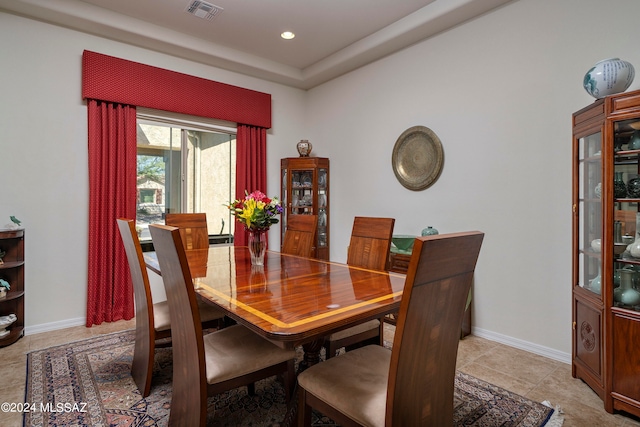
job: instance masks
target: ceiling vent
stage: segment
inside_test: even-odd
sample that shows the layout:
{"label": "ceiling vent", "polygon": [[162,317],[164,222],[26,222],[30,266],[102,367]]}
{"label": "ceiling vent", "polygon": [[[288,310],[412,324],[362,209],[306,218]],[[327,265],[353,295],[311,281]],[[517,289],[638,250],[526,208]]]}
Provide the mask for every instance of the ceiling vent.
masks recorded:
{"label": "ceiling vent", "polygon": [[223,11],[223,8],[204,1],[194,0],[187,7],[185,11],[200,18],[205,19],[210,21],[212,20]]}

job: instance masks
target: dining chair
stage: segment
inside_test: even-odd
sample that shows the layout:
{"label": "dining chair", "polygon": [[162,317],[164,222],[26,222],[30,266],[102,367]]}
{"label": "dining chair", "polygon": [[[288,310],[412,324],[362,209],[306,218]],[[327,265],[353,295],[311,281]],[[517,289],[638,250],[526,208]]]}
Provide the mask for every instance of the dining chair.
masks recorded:
{"label": "dining chair", "polygon": [[150,230],[169,303],[173,344],[173,379],[171,407],[168,426],[205,426],[207,418],[207,396],[221,393],[275,375],[284,374],[285,390],[289,401],[295,383],[294,360],[296,351],[281,348],[241,325],[237,324],[203,336],[196,301],[196,295],[184,248],[178,228],[160,225],[150,225]]}
{"label": "dining chair", "polygon": [[[388,271],[391,242],[394,227],[395,219],[391,218],[367,217],[355,217],[353,225],[347,257],[347,265],[381,271]],[[324,345],[326,352],[326,359],[333,357],[338,349],[366,343],[377,343],[383,346],[383,331],[384,325],[383,318],[368,321],[334,333],[325,338]]]}
{"label": "dining chair", "polygon": [[287,254],[300,256],[308,258],[313,256],[315,251],[314,243],[317,226],[317,215],[288,215],[287,220],[286,229],[283,241],[281,252]]}
{"label": "dining chair", "polygon": [[186,249],[205,249],[209,247],[209,240],[206,213],[167,213],[165,216],[165,225],[172,226],[179,228],[182,240]]}
{"label": "dining chair", "polygon": [[455,368],[461,326],[466,303],[484,234],[475,231],[468,232],[419,237],[415,243],[402,297],[392,350],[376,345],[362,347],[308,368],[298,376],[299,393],[298,426],[310,426],[312,407],[342,426],[453,426],[453,416]]}
{"label": "dining chair", "polygon": [[[143,397],[149,396],[153,371],[155,348],[170,346],[171,329],[168,302],[164,301],[153,303],[149,279],[140,243],[135,228],[135,220],[120,218],[117,223],[128,261],[134,292],[136,326],[134,352],[131,373],[135,383]],[[199,305],[200,313],[204,328],[212,328],[220,326],[224,317],[224,312],[202,302]]]}

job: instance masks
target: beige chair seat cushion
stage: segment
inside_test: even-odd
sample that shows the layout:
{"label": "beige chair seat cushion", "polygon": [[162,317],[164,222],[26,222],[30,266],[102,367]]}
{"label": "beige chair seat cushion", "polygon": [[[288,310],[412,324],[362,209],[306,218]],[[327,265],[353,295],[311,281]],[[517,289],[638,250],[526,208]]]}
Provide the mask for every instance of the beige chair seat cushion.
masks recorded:
{"label": "beige chair seat cushion", "polygon": [[169,306],[167,300],[156,303],[153,304],[154,328],[156,331],[160,331],[169,330],[171,325],[170,323]]}
{"label": "beige chair seat cushion", "polygon": [[205,352],[206,375],[208,384],[214,384],[290,360],[295,358],[295,350],[284,350],[241,325],[234,325],[203,336]]}
{"label": "beige chair seat cushion", "polygon": [[[157,331],[169,330],[171,326],[170,321],[168,302],[166,300],[153,304],[154,322],[154,329]],[[197,301],[201,319],[201,322],[205,322],[223,318],[225,314],[223,311],[199,299]]]}
{"label": "beige chair seat cushion", "polygon": [[384,427],[385,421],[386,400],[391,351],[378,345],[370,345],[346,353],[315,365],[302,372],[298,377],[298,384],[309,393],[365,426],[376,426]]}
{"label": "beige chair seat cushion", "polygon": [[332,334],[328,337],[330,341],[337,341],[350,336],[359,334],[366,331],[373,329],[378,329],[380,324],[379,320],[374,319],[366,322],[346,329]]}

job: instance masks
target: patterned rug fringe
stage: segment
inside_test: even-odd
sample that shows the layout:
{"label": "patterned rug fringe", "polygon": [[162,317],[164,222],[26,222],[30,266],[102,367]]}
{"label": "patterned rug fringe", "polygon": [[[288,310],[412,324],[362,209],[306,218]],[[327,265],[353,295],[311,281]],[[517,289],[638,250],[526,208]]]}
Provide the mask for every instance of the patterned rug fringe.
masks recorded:
{"label": "patterned rug fringe", "polygon": [[546,406],[555,409],[551,415],[548,420],[543,426],[546,427],[561,427],[564,422],[564,418],[562,414],[564,413],[562,409],[559,405],[553,406],[547,399],[541,403]]}

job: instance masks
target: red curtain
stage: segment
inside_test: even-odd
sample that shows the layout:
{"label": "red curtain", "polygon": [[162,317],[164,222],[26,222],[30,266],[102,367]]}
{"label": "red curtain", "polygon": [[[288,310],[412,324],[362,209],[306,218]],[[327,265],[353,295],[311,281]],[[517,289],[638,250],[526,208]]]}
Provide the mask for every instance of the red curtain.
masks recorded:
{"label": "red curtain", "polygon": [[[115,223],[117,217],[135,218],[136,194],[136,113],[134,105],[248,124],[238,126],[236,183],[237,197],[244,197],[244,189],[266,191],[266,128],[271,127],[271,95],[89,51],[83,51],[83,99],[87,99],[89,116],[89,171],[90,183],[89,276],[86,326],[133,317],[133,295],[126,257],[121,246]],[[235,237],[237,244],[247,245],[243,227],[237,227]]]}
{"label": "red curtain", "polygon": [[115,220],[120,217],[135,218],[137,184],[136,107],[88,99],[89,209],[88,292],[86,326],[124,319],[128,320],[134,317],[134,303],[131,279],[126,256],[118,234]]}
{"label": "red curtain", "polygon": [[[252,192],[258,190],[266,194],[266,184],[267,180],[266,165],[266,129],[259,127],[238,124],[236,140],[237,144],[236,149],[236,199],[241,199],[245,197],[245,191]],[[234,244],[238,246],[247,246],[247,234],[243,226],[235,220]]]}

